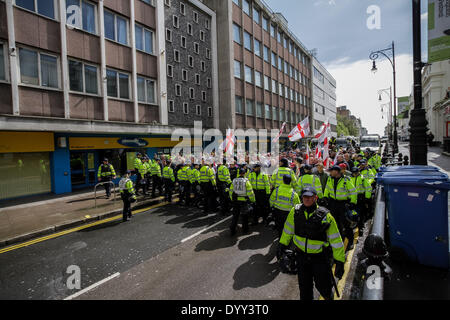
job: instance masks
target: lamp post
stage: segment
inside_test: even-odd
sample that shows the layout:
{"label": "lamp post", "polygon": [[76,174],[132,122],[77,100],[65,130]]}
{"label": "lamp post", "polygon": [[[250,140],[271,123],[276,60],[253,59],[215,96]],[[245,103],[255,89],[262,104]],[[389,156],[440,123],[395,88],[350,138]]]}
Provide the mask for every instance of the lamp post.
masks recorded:
{"label": "lamp post", "polygon": [[[372,52],[369,56],[373,63],[371,71],[376,74],[377,70],[376,63],[375,61],[382,55],[388,59],[392,66],[393,70],[393,83],[394,95],[393,99],[394,113],[394,129],[393,138],[394,148],[394,152],[398,152],[398,146],[397,123],[397,116],[396,112],[397,108],[396,95],[396,78],[395,55],[395,47],[393,41],[391,47],[384,49]],[[392,54],[392,60],[386,52]]]}
{"label": "lamp post", "polygon": [[382,89],[378,91],[379,99],[378,99],[381,103],[382,99],[382,96],[380,96],[384,93],[389,96],[390,101],[389,106],[388,119],[388,123],[390,123],[389,138],[390,141],[393,142],[392,125],[393,121],[392,120],[392,87],[390,87],[386,89]]}
{"label": "lamp post", "polygon": [[427,165],[427,125],[428,123],[425,116],[425,111],[422,107],[422,69],[425,64],[422,62],[421,55],[421,0],[412,0],[413,16],[413,46],[414,68],[414,108],[411,112],[410,129],[410,152],[411,164],[416,165]]}

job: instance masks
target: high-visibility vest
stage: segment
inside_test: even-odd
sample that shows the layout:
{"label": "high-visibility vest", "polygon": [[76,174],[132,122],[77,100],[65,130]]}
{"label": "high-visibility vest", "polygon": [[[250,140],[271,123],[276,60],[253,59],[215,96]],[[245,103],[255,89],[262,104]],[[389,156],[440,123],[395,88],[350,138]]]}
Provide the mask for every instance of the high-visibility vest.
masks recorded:
{"label": "high-visibility vest", "polygon": [[225,182],[226,184],[230,184],[231,182],[230,174],[229,170],[226,165],[223,165],[223,164],[218,167],[218,180],[221,182]]}
{"label": "high-visibility vest", "polygon": [[381,157],[377,154],[376,154],[370,158],[368,162],[368,164],[377,170],[381,167]]}
{"label": "high-visibility vest", "polygon": [[358,195],[364,194],[365,196],[365,198],[369,199],[371,198],[371,194],[372,188],[367,179],[363,179],[365,178],[359,174],[357,177],[351,177],[351,180],[355,187],[357,191]]}
{"label": "high-visibility vest", "polygon": [[366,179],[367,179],[369,184],[372,184],[376,176],[376,172],[373,168],[369,167],[366,167],[366,168],[360,171],[361,175]]}
{"label": "high-visibility vest", "polygon": [[254,190],[265,190],[266,194],[270,195],[270,183],[269,178],[267,174],[260,172],[257,176],[257,172],[252,172],[249,176],[249,180]]}
{"label": "high-visibility vest", "polygon": [[115,176],[116,174],[116,173],[112,165],[110,164],[106,164],[108,165],[101,164],[98,170],[98,177],[106,177]]}
{"label": "high-visibility vest", "polygon": [[155,176],[161,177],[161,169],[160,165],[156,162],[152,163],[150,167],[151,171],[151,175],[153,176],[157,175]]}
{"label": "high-visibility vest", "polygon": [[322,187],[320,179],[316,176],[311,174],[306,174],[302,176],[297,180],[297,186],[296,191],[301,197],[301,193],[306,187],[310,187],[315,189],[319,198],[323,198],[323,194]]}
{"label": "high-visibility vest", "polygon": [[198,183],[199,183],[200,173],[201,172],[197,169],[193,168],[194,169],[191,169],[190,179],[189,180],[191,184]]}
{"label": "high-visibility vest", "polygon": [[283,184],[275,189],[272,193],[269,200],[270,206],[280,210],[289,212],[296,204],[300,204],[300,199],[298,195],[293,188],[288,185]]}
{"label": "high-visibility vest", "polygon": [[296,234],[296,230],[300,230],[300,226],[295,227],[295,221],[300,221],[296,215],[300,214],[304,214],[307,221],[315,214],[317,214],[317,210],[324,210],[328,211],[327,209],[318,207],[316,211],[309,214],[300,204],[292,208],[285,222],[283,232],[279,242],[287,246],[288,246],[292,240],[298,249],[308,254],[317,254],[322,252],[324,248],[331,246],[334,259],[341,262],[345,262],[345,254],[344,245],[335,220],[330,213],[326,213],[325,218],[320,222],[323,224],[325,223],[330,225],[325,231],[326,235],[326,241],[322,240],[310,239],[300,235]]}
{"label": "high-visibility vest", "polygon": [[181,183],[181,181],[186,181],[188,180],[187,171],[187,167],[183,166],[179,171],[178,169],[177,175],[178,179]]}
{"label": "high-visibility vest", "polygon": [[175,178],[173,170],[170,166],[165,166],[163,169],[163,178],[165,179],[169,179],[173,182],[175,182]]}
{"label": "high-visibility vest", "polygon": [[122,178],[119,182],[119,189],[121,194],[127,194],[132,196],[135,198],[136,198],[135,193],[135,191],[132,180],[128,178]]}
{"label": "high-visibility vest", "polygon": [[[250,181],[244,177],[239,177],[234,179],[230,186],[229,194],[231,200],[243,201],[247,201],[248,198],[251,202],[255,202],[255,197]],[[233,198],[233,194],[236,194],[237,196],[234,200]]]}
{"label": "high-visibility vest", "polygon": [[144,162],[143,165],[145,169],[145,174],[151,174],[151,164],[148,162]]}
{"label": "high-visibility vest", "polygon": [[291,187],[294,188],[296,187],[297,179],[295,174],[290,168],[284,167],[279,167],[272,175],[270,183],[271,183],[272,188],[276,188],[284,184],[283,181],[283,176],[286,175],[290,175],[292,180],[291,181]]}
{"label": "high-visibility vest", "polygon": [[335,189],[334,183],[334,179],[332,177],[328,177],[327,184],[325,190],[324,197],[333,199],[341,201],[350,200],[351,203],[356,204],[357,202],[357,193],[356,189],[350,179],[346,177],[341,177],[338,182]]}

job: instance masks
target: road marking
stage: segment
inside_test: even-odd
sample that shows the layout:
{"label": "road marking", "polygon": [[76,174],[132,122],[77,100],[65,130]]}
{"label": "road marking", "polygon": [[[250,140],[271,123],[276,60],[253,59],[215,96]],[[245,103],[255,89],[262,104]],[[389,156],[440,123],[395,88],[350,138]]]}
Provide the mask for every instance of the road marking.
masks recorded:
{"label": "road marking", "polygon": [[192,239],[206,231],[213,228],[218,225],[230,219],[233,216],[230,216],[210,226],[209,227],[202,230],[182,240],[181,239],[181,243],[183,243]]}
{"label": "road marking", "polygon": [[71,300],[93,289],[114,278],[118,277],[121,274],[118,272],[114,274],[82,290],[81,290],[74,294],[70,296],[65,298],[64,300]]}
{"label": "road marking", "polygon": [[[1,249],[0,250],[0,254],[15,250],[32,245],[38,243],[48,240],[63,236],[64,235],[76,232],[85,229],[110,222],[121,219],[123,215],[118,215],[113,217],[97,221],[93,223],[70,229],[46,236],[35,239],[22,243]],[[162,203],[148,207],[149,208],[139,209],[131,213],[134,215],[139,213],[157,208],[163,206],[167,205],[169,203],[163,202]],[[176,198],[173,200],[177,200]]]}

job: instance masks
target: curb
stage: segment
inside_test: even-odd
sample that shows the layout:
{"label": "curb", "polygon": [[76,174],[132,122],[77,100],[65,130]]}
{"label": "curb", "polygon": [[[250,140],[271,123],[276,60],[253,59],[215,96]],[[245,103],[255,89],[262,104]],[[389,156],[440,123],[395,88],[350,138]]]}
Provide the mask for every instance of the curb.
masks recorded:
{"label": "curb", "polygon": [[[97,221],[103,220],[117,215],[122,213],[122,209],[117,209],[112,211],[106,212],[93,217],[80,219],[78,220],[73,220],[60,224],[43,229],[17,236],[8,239],[0,240],[0,248],[2,248],[16,244],[28,241],[36,238],[48,235],[66,230],[77,227]],[[151,203],[158,203],[163,202],[159,199],[151,199],[136,203],[132,210],[137,210],[141,209],[147,205]],[[177,194],[173,194],[173,197],[179,195]]]}

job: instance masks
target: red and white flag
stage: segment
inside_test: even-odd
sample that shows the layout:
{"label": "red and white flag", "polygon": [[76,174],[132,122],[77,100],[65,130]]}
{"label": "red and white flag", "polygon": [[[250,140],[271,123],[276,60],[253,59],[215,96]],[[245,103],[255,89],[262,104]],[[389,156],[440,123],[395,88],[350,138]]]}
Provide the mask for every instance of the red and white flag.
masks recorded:
{"label": "red and white flag", "polygon": [[318,132],[315,136],[316,139],[318,139],[318,142],[321,143],[325,140],[326,137],[330,137],[331,135],[331,127],[329,123],[329,121],[326,121],[321,127],[319,130],[319,134]]}
{"label": "red and white flag", "polygon": [[323,163],[325,168],[328,169],[330,167],[329,150],[329,139],[327,136],[324,140],[323,157]]}
{"label": "red and white flag", "polygon": [[315,152],[315,157],[316,159],[320,159],[322,158],[322,154],[321,150],[320,145],[319,143],[316,147]]}
{"label": "red and white flag", "polygon": [[288,136],[290,141],[297,141],[308,136],[310,132],[309,117],[307,117],[295,127],[294,128]]}
{"label": "red and white flag", "polygon": [[309,165],[310,163],[310,150],[308,142],[306,145],[306,157],[305,155],[306,164]]}
{"label": "red and white flag", "polygon": [[226,137],[222,144],[219,148],[219,150],[223,150],[226,154],[227,152],[232,154],[234,150],[234,146],[235,144],[236,138],[234,134],[234,130],[232,129],[227,129]]}
{"label": "red and white flag", "polygon": [[271,141],[274,143],[276,143],[277,142],[284,131],[286,124],[286,122],[284,122],[277,137],[276,137]]}

